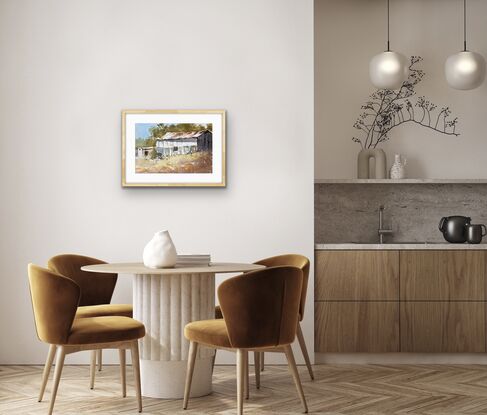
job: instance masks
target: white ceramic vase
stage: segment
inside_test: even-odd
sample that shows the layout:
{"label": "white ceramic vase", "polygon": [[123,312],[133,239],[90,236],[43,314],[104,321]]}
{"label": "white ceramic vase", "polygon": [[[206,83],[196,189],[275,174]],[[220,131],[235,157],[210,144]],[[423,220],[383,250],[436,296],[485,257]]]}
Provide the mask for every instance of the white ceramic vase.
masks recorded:
{"label": "white ceramic vase", "polygon": [[393,179],[402,179],[406,178],[406,168],[407,160],[399,155],[401,154],[396,154],[395,156],[395,160],[390,170],[390,178]]}
{"label": "white ceramic vase", "polygon": [[143,252],[143,261],[145,266],[151,268],[169,268],[174,267],[177,261],[177,252],[173,242],[169,233],[166,229],[155,233],[152,239],[146,245]]}

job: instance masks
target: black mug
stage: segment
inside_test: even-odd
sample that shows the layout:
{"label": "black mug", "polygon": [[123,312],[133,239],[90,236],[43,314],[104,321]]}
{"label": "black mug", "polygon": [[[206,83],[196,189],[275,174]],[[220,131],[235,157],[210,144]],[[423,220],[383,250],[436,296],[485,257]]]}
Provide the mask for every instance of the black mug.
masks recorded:
{"label": "black mug", "polygon": [[487,227],[483,224],[472,224],[467,226],[467,242],[471,244],[477,244],[481,243],[483,236],[487,236]]}

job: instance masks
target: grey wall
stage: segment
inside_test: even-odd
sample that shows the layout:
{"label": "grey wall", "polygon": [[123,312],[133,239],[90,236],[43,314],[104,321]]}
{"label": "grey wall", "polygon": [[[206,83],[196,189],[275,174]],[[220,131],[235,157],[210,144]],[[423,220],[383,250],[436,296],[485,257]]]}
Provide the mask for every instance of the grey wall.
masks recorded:
{"label": "grey wall", "polygon": [[[444,64],[448,56],[461,50],[463,39],[462,19],[463,5],[462,0],[391,0],[391,48],[407,56],[420,55],[425,59],[419,66],[427,72],[424,79],[417,87],[417,95],[424,95],[440,107],[448,105],[459,119],[458,130],[461,134],[458,138],[438,134],[426,128],[405,124],[393,130],[389,141],[383,145],[390,167],[395,153],[405,154],[408,158],[408,177],[431,178],[487,178],[487,164],[484,157],[487,152],[487,104],[487,82],[474,91],[459,91],[451,89],[445,81]],[[373,56],[383,51],[386,45],[386,0],[315,0],[315,119],[316,125],[315,154],[315,179],[339,179],[356,177],[356,160],[361,145],[352,142],[352,137],[358,132],[353,127],[354,121],[361,112],[360,108],[374,88],[369,80],[369,62]],[[468,29],[469,48],[482,54],[487,58],[487,0],[468,0]]]}
{"label": "grey wall", "polygon": [[[473,223],[487,223],[487,185],[447,184],[396,185],[360,184],[315,184],[315,243],[367,242],[378,242],[378,208],[381,204],[385,206],[385,225],[392,228],[394,232],[392,240],[407,242],[444,242],[443,236],[438,230],[438,224],[442,216],[459,215],[471,216]],[[391,237],[386,236],[386,243]]]}
{"label": "grey wall", "polygon": [[[140,261],[144,245],[158,229],[169,229],[180,253],[209,252],[216,261],[250,261],[284,252],[297,252],[313,257],[313,0],[1,0],[0,5],[0,168],[2,200],[0,207],[0,333],[9,333],[0,340],[0,363],[44,363],[46,349],[36,338],[26,276],[27,263],[45,264],[50,256],[64,252],[76,252],[113,261]],[[190,109],[227,109],[227,189],[121,189],[121,133],[120,114],[122,109]],[[131,277],[120,276],[113,302],[131,302]],[[304,322],[308,348],[313,349],[313,310],[310,306]],[[70,361],[87,361],[88,353],[70,356]],[[313,290],[309,290],[308,304],[313,304]],[[296,136],[300,141],[298,157],[296,151]],[[229,354],[227,362],[234,362],[234,355]]]}

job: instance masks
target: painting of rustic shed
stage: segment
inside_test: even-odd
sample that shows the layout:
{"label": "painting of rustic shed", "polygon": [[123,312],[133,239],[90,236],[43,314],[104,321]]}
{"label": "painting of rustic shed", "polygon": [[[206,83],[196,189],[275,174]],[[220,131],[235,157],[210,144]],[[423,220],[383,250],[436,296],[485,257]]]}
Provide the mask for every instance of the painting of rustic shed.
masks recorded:
{"label": "painting of rustic shed", "polygon": [[123,112],[123,126],[122,131],[123,153],[124,157],[122,161],[123,179],[124,186],[150,186],[182,185],[225,186],[225,112],[220,110],[206,110],[202,111],[192,110],[169,110],[165,111],[151,110],[132,110]]}
{"label": "painting of rustic shed", "polygon": [[137,137],[135,141],[135,173],[212,173],[212,161],[213,139],[212,124],[181,123],[177,124],[161,123],[141,123],[135,125]]}

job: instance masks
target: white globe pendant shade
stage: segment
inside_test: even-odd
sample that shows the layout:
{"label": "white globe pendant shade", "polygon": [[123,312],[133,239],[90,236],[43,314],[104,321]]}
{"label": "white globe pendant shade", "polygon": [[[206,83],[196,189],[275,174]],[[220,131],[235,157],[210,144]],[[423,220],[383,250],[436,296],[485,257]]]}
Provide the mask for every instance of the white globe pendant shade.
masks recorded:
{"label": "white globe pendant shade", "polygon": [[400,88],[405,80],[407,80],[409,74],[408,61],[406,57],[398,53],[390,51],[387,51],[374,56],[370,62],[369,67],[370,78],[373,85],[379,89],[387,89],[392,90]]}
{"label": "white globe pendant shade", "polygon": [[481,85],[485,79],[486,65],[483,56],[477,53],[468,51],[463,51],[449,57],[448,58],[445,65],[445,73],[447,82],[452,88],[460,90],[469,90],[474,89]]}

